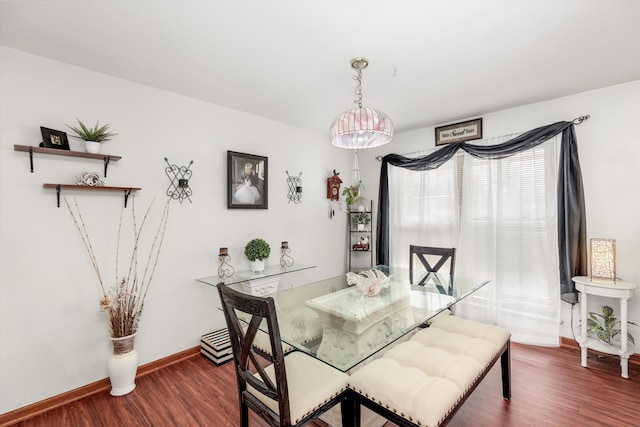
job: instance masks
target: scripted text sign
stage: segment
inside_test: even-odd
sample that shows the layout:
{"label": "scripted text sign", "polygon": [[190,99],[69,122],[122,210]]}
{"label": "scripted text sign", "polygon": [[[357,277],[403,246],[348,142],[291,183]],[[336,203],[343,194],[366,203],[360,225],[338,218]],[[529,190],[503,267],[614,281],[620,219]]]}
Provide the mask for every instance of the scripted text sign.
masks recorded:
{"label": "scripted text sign", "polygon": [[478,139],[482,139],[482,118],[472,120],[448,125],[435,128],[435,146],[457,142],[461,142]]}

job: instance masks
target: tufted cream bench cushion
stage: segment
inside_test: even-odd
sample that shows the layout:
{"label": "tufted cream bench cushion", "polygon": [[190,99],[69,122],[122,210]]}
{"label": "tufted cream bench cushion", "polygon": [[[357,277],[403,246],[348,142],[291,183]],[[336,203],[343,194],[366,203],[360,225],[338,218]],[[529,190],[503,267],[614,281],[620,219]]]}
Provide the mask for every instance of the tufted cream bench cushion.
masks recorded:
{"label": "tufted cream bench cushion", "polygon": [[[349,381],[349,387],[359,395],[407,421],[406,425],[414,425],[431,427],[441,425],[462,403],[508,346],[510,333],[502,328],[448,315],[439,317],[432,322],[430,327],[419,331],[411,339],[392,348],[381,357],[353,373]],[[374,410],[378,407],[366,405]]]}

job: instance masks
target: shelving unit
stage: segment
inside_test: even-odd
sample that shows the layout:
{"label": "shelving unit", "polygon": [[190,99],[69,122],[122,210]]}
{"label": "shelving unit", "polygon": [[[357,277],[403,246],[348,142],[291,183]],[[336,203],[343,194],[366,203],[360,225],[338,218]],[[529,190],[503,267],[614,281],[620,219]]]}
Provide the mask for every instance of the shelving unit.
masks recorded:
{"label": "shelving unit", "polygon": [[103,160],[104,164],[104,177],[107,177],[108,164],[112,161],[117,161],[121,159],[121,156],[119,156],[108,154],[96,154],[84,152],[56,149],[14,144],[14,151],[28,152],[30,157],[30,172],[34,173],[33,154],[36,153],[51,155],[97,159]]}
{"label": "shelving unit", "polygon": [[126,208],[129,195],[133,191],[138,191],[142,188],[134,187],[127,187],[105,186],[89,186],[70,184],[44,183],[42,188],[55,188],[57,195],[57,207],[60,207],[60,194],[62,189],[68,189],[86,191],[124,191],[124,207]]}
{"label": "shelving unit", "polygon": [[[368,209],[362,212],[356,208],[347,214],[348,228],[347,246],[348,256],[348,271],[356,272],[362,270],[372,268],[374,263],[372,247],[373,237],[373,223],[372,202],[370,202]],[[368,219],[368,223],[364,225],[363,229],[359,230],[355,220],[356,216],[365,215]],[[363,243],[362,238],[366,238],[368,243]]]}
{"label": "shelving unit", "polygon": [[[103,160],[104,166],[104,176],[106,179],[108,166],[111,161],[117,161],[121,159],[121,156],[106,154],[98,154],[75,151],[47,148],[36,146],[31,146],[14,144],[14,151],[28,152],[30,159],[30,172],[34,173],[33,158],[33,153],[73,157],[95,159]],[[97,186],[89,186],[73,184],[49,183],[44,183],[42,188],[51,188],[56,189],[57,203],[57,207],[60,207],[60,194],[62,189],[66,189],[86,191],[123,191],[124,195],[124,206],[126,209],[128,198],[132,191],[138,191],[142,189],[138,187]]]}

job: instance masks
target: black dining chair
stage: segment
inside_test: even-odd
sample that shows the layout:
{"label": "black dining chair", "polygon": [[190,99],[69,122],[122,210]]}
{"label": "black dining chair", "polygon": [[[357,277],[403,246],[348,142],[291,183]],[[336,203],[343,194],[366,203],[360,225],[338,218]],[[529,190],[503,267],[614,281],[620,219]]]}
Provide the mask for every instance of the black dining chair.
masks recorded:
{"label": "black dining chair", "polygon": [[[353,404],[347,387],[348,375],[300,351],[294,351],[284,355],[273,298],[248,295],[234,290],[221,283],[217,285],[231,342],[237,379],[240,410],[240,426],[248,427],[250,408],[271,426],[278,427],[300,426],[316,418],[336,404],[341,403],[343,425],[349,425],[353,419]],[[270,343],[269,353],[258,355],[253,347],[253,342],[260,329],[261,324],[266,324]],[[243,328],[237,312],[245,313],[250,316],[250,321]]]}
{"label": "black dining chair", "polygon": [[[416,285],[424,285],[432,280],[440,293],[451,295],[455,269],[455,262],[456,248],[446,248],[410,245],[410,260],[409,265],[410,283],[414,285],[414,259],[417,258],[426,271]],[[439,271],[448,264],[449,268],[448,273],[450,280],[446,290],[444,285],[436,273],[441,272]]]}

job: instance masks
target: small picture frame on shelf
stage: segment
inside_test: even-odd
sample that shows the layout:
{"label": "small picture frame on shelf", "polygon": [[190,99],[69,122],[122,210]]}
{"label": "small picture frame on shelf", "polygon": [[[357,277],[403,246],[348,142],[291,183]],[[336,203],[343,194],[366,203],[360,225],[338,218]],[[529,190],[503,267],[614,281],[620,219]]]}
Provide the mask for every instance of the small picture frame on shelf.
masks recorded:
{"label": "small picture frame on shelf", "polygon": [[64,150],[70,150],[67,134],[65,132],[47,128],[41,126],[42,143],[41,146],[45,148],[59,149]]}
{"label": "small picture frame on shelf", "polygon": [[228,209],[268,209],[268,158],[261,156],[230,151],[227,151],[227,204]]}

